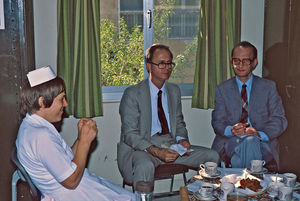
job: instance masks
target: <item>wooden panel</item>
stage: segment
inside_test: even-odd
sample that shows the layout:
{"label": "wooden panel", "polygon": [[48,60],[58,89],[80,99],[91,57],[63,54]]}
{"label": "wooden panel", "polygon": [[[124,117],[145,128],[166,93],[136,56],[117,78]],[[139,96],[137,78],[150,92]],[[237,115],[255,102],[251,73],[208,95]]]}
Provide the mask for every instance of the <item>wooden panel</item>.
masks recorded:
{"label": "wooden panel", "polygon": [[[33,19],[32,9],[32,1],[28,0],[24,1],[4,0],[5,28],[4,30],[0,30],[0,97],[0,109],[1,113],[0,120],[1,124],[0,141],[1,150],[0,155],[1,160],[0,167],[0,190],[1,200],[11,200],[11,180],[12,174],[15,168],[10,159],[10,151],[15,141],[20,121],[19,114],[19,94],[21,83],[29,69],[34,69]],[[19,197],[29,190],[23,189],[24,193],[23,194],[21,188]],[[21,200],[26,200],[27,196],[29,201],[30,199],[28,195]]]}

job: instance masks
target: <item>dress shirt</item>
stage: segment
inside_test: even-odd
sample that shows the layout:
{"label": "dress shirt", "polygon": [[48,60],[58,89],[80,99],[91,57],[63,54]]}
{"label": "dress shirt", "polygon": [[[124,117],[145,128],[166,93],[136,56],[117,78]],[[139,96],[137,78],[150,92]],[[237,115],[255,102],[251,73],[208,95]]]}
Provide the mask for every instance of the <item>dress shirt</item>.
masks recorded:
{"label": "dress shirt", "polygon": [[[243,84],[245,84],[247,85],[246,89],[247,93],[247,97],[248,103],[249,105],[251,91],[252,87],[253,79],[253,75],[251,75],[250,79],[246,82],[244,83],[241,81],[236,77],[236,82],[238,87],[239,93],[240,95],[242,88]],[[262,141],[269,141],[269,137],[262,131],[257,131],[259,134]],[[227,126],[225,129],[224,135],[229,137],[233,135],[231,131],[232,126]],[[250,125],[251,128],[252,126],[252,125],[248,117],[248,122]]]}
{"label": "dress shirt", "polygon": [[[157,133],[162,131],[161,125],[158,116],[157,104],[158,94],[159,90],[163,91],[162,92],[162,105],[168,124],[169,132],[172,133],[170,125],[169,114],[168,103],[166,91],[165,86],[165,84],[163,85],[161,89],[159,89],[155,86],[149,78],[149,83],[151,102],[152,119],[151,136],[152,136],[156,134]],[[177,136],[176,138],[177,142],[182,139],[186,139],[185,138]]]}

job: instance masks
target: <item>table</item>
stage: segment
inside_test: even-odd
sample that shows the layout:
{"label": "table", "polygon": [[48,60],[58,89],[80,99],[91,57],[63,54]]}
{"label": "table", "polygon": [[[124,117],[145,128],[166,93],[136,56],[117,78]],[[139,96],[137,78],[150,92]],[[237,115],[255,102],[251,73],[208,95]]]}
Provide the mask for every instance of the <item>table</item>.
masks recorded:
{"label": "table", "polygon": [[[213,183],[216,187],[216,192],[217,194],[220,189],[219,187],[221,183],[221,180],[224,176],[234,174],[240,175],[247,174],[254,176],[263,180],[267,183],[269,182],[277,176],[281,177],[281,175],[275,174],[267,174],[269,173],[261,174],[256,174],[254,175],[249,173],[246,169],[242,168],[218,168],[218,169],[221,173],[220,177],[216,178],[204,178],[200,176],[202,175],[197,175],[189,180],[187,186],[189,190],[188,192],[188,196],[190,201],[198,201],[193,195],[193,190],[194,192],[197,188],[199,189],[201,184],[204,180],[206,182]],[[271,197],[270,197],[266,191],[266,188],[265,190],[259,193],[255,194],[252,195],[254,196],[249,196],[248,200],[251,201],[271,201],[275,199]],[[299,200],[300,196],[300,189],[293,193],[297,193],[299,196],[295,196],[298,198],[292,199],[295,200]]]}

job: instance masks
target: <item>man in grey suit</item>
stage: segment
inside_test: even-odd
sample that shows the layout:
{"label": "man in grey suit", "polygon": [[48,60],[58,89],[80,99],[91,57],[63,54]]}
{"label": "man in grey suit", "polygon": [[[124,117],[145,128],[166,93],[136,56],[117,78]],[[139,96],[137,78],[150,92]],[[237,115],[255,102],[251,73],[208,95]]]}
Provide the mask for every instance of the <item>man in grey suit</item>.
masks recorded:
{"label": "man in grey suit", "polygon": [[215,107],[212,113],[212,123],[216,136],[213,143],[212,148],[218,152],[222,160],[226,162],[231,163],[232,167],[250,168],[251,159],[265,160],[266,164],[266,168],[270,171],[277,171],[279,166],[279,147],[278,138],[285,130],[287,126],[287,122],[281,99],[277,92],[276,87],[274,82],[256,76],[252,74],[257,64],[257,48],[247,41],[242,41],[233,48],[230,60],[232,64],[236,76],[224,82],[217,86],[215,94]]}
{"label": "man in grey suit", "polygon": [[[191,146],[188,137],[188,135],[182,112],[180,88],[177,85],[166,82],[170,76],[175,65],[172,61],[173,55],[167,46],[159,44],[155,44],[146,50],[146,66],[149,73],[149,78],[136,85],[127,88],[124,92],[120,105],[119,111],[121,118],[122,125],[121,130],[121,138],[118,147],[118,154],[117,158],[119,170],[126,182],[133,183],[135,187],[137,181],[154,181],[154,170],[159,164],[168,163],[178,163],[187,165],[198,169],[200,164],[208,161],[219,162],[219,157],[217,152],[208,148],[197,146]],[[169,148],[170,145],[179,144],[188,150],[195,150],[182,156],[175,151]],[[161,109],[158,108],[161,104]],[[161,116],[164,116],[162,121]]]}

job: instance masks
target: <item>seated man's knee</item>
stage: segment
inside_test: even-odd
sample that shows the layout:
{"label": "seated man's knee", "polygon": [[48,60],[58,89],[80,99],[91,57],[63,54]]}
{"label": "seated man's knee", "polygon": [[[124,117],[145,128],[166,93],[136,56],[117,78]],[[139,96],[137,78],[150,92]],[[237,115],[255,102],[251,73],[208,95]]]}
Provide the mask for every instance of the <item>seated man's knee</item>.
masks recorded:
{"label": "seated man's knee", "polygon": [[257,137],[253,135],[248,135],[250,136],[246,136],[244,140],[248,142],[246,143],[259,143],[260,141],[261,140]]}
{"label": "seated man's knee", "polygon": [[133,168],[136,172],[138,170],[140,172],[153,172],[154,174],[155,166],[149,157],[147,153],[139,151],[136,151],[133,155]]}

